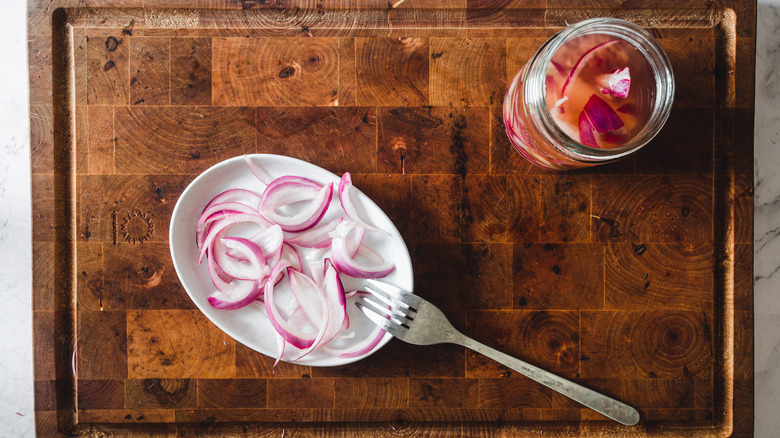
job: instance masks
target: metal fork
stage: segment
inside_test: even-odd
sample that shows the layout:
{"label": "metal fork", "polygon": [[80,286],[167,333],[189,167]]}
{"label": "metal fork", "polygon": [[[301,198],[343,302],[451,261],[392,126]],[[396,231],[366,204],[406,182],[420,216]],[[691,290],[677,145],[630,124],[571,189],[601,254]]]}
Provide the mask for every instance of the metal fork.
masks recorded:
{"label": "metal fork", "polygon": [[548,387],[624,425],[635,425],[639,420],[639,413],[630,406],[496,350],[478,342],[462,334],[453,327],[441,310],[419,296],[385,283],[369,280],[369,285],[365,287],[377,300],[362,297],[355,303],[369,319],[394,336],[406,342],[417,345],[430,345],[442,343],[451,343],[461,345],[484,355],[543,385]]}

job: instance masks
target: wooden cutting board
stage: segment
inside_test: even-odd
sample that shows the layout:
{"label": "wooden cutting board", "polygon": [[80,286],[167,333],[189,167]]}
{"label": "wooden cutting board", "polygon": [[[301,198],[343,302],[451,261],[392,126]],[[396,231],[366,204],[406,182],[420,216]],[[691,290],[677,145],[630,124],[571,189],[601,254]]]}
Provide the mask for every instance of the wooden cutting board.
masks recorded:
{"label": "wooden cutting board", "polygon": [[[752,436],[753,399],[752,222],[753,93],[755,1],[681,1],[666,10],[662,1],[504,1],[380,2],[268,0],[30,0],[29,9],[34,271],[35,406],[38,435],[121,436],[369,435],[621,435]],[[412,253],[417,293],[444,309],[458,328],[478,340],[638,407],[643,420],[634,428],[624,428],[487,359],[455,346],[414,347],[395,340],[366,360],[334,369],[282,364],[272,371],[272,360],[239,344],[211,324],[190,301],[173,270],[167,243],[170,215],[180,193],[201,171],[226,158],[254,152],[290,155],[339,173],[351,171],[356,186],[373,198],[397,224]],[[548,37],[569,23],[596,16],[621,16],[649,29],[669,53],[678,83],[672,117],[656,140],[635,155],[615,164],[579,172],[547,173],[528,165],[509,146],[501,119],[501,105],[508,82]]]}

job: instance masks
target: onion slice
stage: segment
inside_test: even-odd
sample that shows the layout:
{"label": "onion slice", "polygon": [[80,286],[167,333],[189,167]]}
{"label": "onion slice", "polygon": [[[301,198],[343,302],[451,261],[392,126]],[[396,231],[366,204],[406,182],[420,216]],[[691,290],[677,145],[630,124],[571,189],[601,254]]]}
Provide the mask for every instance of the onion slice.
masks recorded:
{"label": "onion slice", "polygon": [[[253,242],[247,239],[238,237],[225,237],[217,240],[213,248],[213,256],[217,265],[228,275],[234,279],[243,280],[254,280],[261,281],[268,275],[270,271],[267,265],[265,257],[260,247]],[[244,257],[236,258],[228,256],[228,251],[234,251]],[[247,260],[245,263],[241,260]]]}
{"label": "onion slice", "polygon": [[[274,299],[274,283],[268,280],[265,285],[265,307],[268,318],[277,333],[283,337],[285,341],[297,348],[302,349],[307,349],[314,345],[317,338],[312,338],[293,325],[289,324],[279,313],[277,306]],[[289,266],[286,261],[282,260],[274,266],[269,277],[273,279],[281,273],[285,272]],[[323,295],[321,298],[321,304],[324,316],[327,312],[327,305]]]}
{"label": "onion slice", "polygon": [[586,116],[588,121],[595,131],[599,133],[603,133],[616,130],[621,128],[625,125],[617,114],[604,99],[593,93],[581,112]]}
{"label": "onion slice", "polygon": [[585,52],[574,65],[562,87],[561,92],[561,96],[564,96],[567,88],[574,78],[578,76],[578,75],[587,64],[590,58],[594,55],[597,50],[604,49],[619,42],[620,40],[612,40],[597,45]]}
{"label": "onion slice", "polygon": [[[308,230],[318,224],[324,216],[331,201],[333,193],[333,184],[327,184],[319,189],[298,181],[292,181],[277,183],[282,177],[275,180],[269,185],[263,195],[260,206],[260,213],[267,219],[281,226],[282,230],[289,232],[296,232]],[[278,213],[276,209],[303,201],[311,201],[301,211],[290,216]],[[297,178],[304,181],[306,178]]]}
{"label": "onion slice", "polygon": [[287,274],[291,290],[297,301],[301,310],[312,324],[319,328],[323,323],[323,308],[321,304],[321,297],[323,293],[319,286],[311,278],[300,272],[287,267]]}
{"label": "onion slice", "polygon": [[208,297],[208,301],[211,306],[218,309],[229,310],[236,310],[248,306],[258,298],[264,290],[258,281],[248,281],[234,280],[224,291],[217,291]]}
{"label": "onion slice", "polygon": [[619,98],[626,98],[629,93],[631,82],[630,72],[628,67],[621,69],[617,69],[607,74],[603,75],[597,80],[603,85],[602,92],[604,94],[610,94]]}
{"label": "onion slice", "polygon": [[258,215],[240,213],[228,216],[217,223],[213,224],[206,237],[205,237],[200,249],[200,253],[197,262],[198,264],[202,263],[202,260],[205,255],[207,250],[213,243],[217,236],[228,227],[240,223],[253,223],[262,227],[266,227],[268,223],[265,219]]}
{"label": "onion slice", "polygon": [[259,207],[261,196],[252,191],[244,189],[235,188],[233,189],[229,189],[217,195],[204,207],[204,211],[214,205],[214,204],[226,202],[241,202],[247,205]]}
{"label": "onion slice", "polygon": [[600,148],[597,142],[595,137],[593,128],[586,116],[584,111],[580,113],[578,121],[579,134],[580,138],[580,143],[586,146],[593,148]]}
{"label": "onion slice", "polygon": [[[392,263],[385,261],[375,253],[364,246],[360,245],[354,257],[347,248],[346,237],[355,225],[353,224],[342,224],[332,233],[333,239],[331,248],[333,260],[333,263],[338,271],[355,278],[378,278],[385,277],[395,269]],[[372,263],[368,265],[357,261],[355,257],[363,255],[373,258]]]}
{"label": "onion slice", "polygon": [[329,259],[325,259],[325,266],[323,284],[322,290],[324,294],[327,309],[323,315],[323,323],[314,344],[304,351],[296,360],[300,360],[320,345],[325,344],[335,338],[344,325],[346,317],[346,305],[345,292],[341,281],[335,268]]}
{"label": "onion slice", "polygon": [[345,213],[349,219],[361,225],[364,229],[381,233],[389,236],[389,233],[385,231],[372,226],[368,224],[360,217],[358,212],[350,195],[353,185],[352,186],[351,174],[348,172],[344,172],[340,181],[338,191],[339,200]]}
{"label": "onion slice", "polygon": [[331,244],[332,239],[330,233],[335,230],[338,225],[344,220],[341,216],[328,223],[328,224],[299,233],[287,239],[285,242],[306,248],[328,248]]}
{"label": "onion slice", "polygon": [[268,186],[269,182],[273,180],[268,174],[247,155],[244,155],[244,159],[250,171],[257,179],[262,185],[264,190]]}

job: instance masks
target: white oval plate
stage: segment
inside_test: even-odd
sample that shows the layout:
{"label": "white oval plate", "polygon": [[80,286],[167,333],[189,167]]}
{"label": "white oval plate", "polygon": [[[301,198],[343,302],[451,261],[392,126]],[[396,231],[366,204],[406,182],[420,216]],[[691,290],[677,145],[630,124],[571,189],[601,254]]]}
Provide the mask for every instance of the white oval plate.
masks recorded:
{"label": "white oval plate", "polygon": [[[197,306],[216,326],[241,343],[274,359],[278,353],[275,332],[261,307],[252,305],[238,310],[221,310],[211,307],[206,298],[215,291],[205,263],[197,265],[198,250],[195,239],[197,221],[205,205],[216,195],[230,188],[242,188],[262,193],[262,186],[250,171],[242,155],[214,165],[196,178],[183,192],[174,209],[171,219],[169,239],[172,261],[183,287]],[[395,271],[381,280],[409,291],[414,290],[411,259],[403,238],[387,215],[370,199],[355,187],[353,199],[365,221],[390,233],[390,237],[367,232],[363,242],[383,257],[395,264]],[[303,176],[323,184],[331,182],[338,184],[340,177],[313,164],[289,157],[266,154],[256,154],[248,156],[273,178],[285,175]],[[366,357],[384,346],[393,336],[387,333],[373,350],[362,356],[351,358],[334,357],[317,349],[296,362],[301,351],[287,344],[282,360],[312,366],[324,367],[345,365]],[[333,339],[328,345],[341,349],[347,349],[364,341],[373,330],[374,326],[349,300],[347,308],[351,326],[345,334],[354,333],[350,339]],[[283,280],[275,290],[275,300],[283,310],[286,303],[292,304],[291,293]],[[331,207],[320,223],[324,224],[343,213],[335,192]],[[363,281],[340,275],[347,291],[361,288]],[[311,258],[321,261],[323,257],[321,250],[300,250],[302,259]]]}

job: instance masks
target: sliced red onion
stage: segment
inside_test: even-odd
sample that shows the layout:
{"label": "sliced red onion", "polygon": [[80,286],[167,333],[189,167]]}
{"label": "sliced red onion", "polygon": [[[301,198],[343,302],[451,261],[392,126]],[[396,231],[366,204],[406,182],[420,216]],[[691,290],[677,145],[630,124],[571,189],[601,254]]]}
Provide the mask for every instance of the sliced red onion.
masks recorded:
{"label": "sliced red onion", "polygon": [[586,116],[584,111],[580,113],[578,121],[579,134],[580,138],[580,143],[586,146],[593,148],[600,148],[597,142],[595,137],[593,128]]}
{"label": "sliced red onion", "polygon": [[616,130],[624,126],[622,121],[615,111],[611,108],[607,102],[596,94],[592,94],[590,98],[583,108],[583,113],[587,118],[590,124],[598,133],[602,133]]}
{"label": "sliced red onion", "polygon": [[629,102],[617,108],[617,111],[623,113],[631,115],[637,115],[639,111],[638,107],[635,103]]}
{"label": "sliced red onion", "polygon": [[302,263],[301,258],[299,253],[293,246],[286,242],[283,245],[282,250],[280,255],[280,259],[287,262],[291,268],[296,269],[294,270],[302,271]]}
{"label": "sliced red onion", "polygon": [[273,257],[280,252],[284,243],[284,235],[280,225],[272,225],[248,239],[258,245],[267,258]]}
{"label": "sliced red onion", "polygon": [[244,159],[250,171],[257,179],[263,185],[263,189],[265,189],[272,179],[267,173],[248,156],[244,154]]}
{"label": "sliced red onion", "polygon": [[230,283],[232,279],[216,263],[213,256],[209,254],[207,257],[207,264],[210,278],[215,287],[218,291],[223,292],[229,289]]}
{"label": "sliced red onion", "polygon": [[[333,263],[338,270],[348,276],[359,278],[379,278],[384,277],[391,273],[394,269],[394,264],[383,260],[379,256],[379,261],[373,260],[374,263],[369,265],[359,262],[350,253],[346,244],[346,237],[354,226],[354,224],[341,224],[332,234],[333,239],[331,248],[333,260]],[[356,256],[360,256],[364,247],[362,244],[357,251]]]}
{"label": "sliced red onion", "polygon": [[556,107],[560,107],[569,100],[569,98],[568,96],[564,96],[564,97],[556,101],[554,105]]}
{"label": "sliced red onion", "polygon": [[297,301],[301,309],[312,324],[319,328],[323,323],[323,308],[321,304],[321,297],[324,293],[319,286],[311,278],[300,272],[287,267],[287,274],[291,290]]}
{"label": "sliced red onion", "polygon": [[261,196],[252,191],[244,189],[235,188],[233,189],[229,189],[217,195],[204,207],[204,211],[213,205],[218,203],[229,202],[241,202],[247,205],[259,207]]}
{"label": "sliced red onion", "polygon": [[305,248],[328,248],[331,244],[332,237],[331,239],[330,233],[335,230],[338,225],[343,222],[343,218],[339,217],[328,223],[328,224],[299,233],[287,239],[286,242]]}
{"label": "sliced red onion", "polygon": [[569,71],[569,68],[564,66],[557,62],[553,60],[551,62],[552,66],[553,65],[557,72],[559,74],[562,76],[566,76]]}
{"label": "sliced red onion", "polygon": [[196,242],[198,249],[202,248],[206,237],[211,230],[213,224],[218,222],[226,218],[240,213],[233,211],[221,211],[211,215],[203,221],[202,225],[199,224],[197,227],[196,236]]}
{"label": "sliced red onion", "polygon": [[[557,96],[556,91],[557,93],[555,80],[552,75],[546,75],[545,80],[546,93],[551,94],[552,98],[556,98]],[[511,118],[510,119],[511,121],[513,116],[511,113],[507,115]]]}
{"label": "sliced red onion", "polygon": [[275,368],[282,358],[284,354],[286,343],[283,337],[274,331],[274,336],[276,340],[277,344],[278,351],[276,359],[272,367],[272,374],[276,373],[275,372]]}
{"label": "sliced red onion", "polygon": [[[313,345],[320,335],[314,338],[304,333],[294,325],[290,324],[280,315],[274,299],[274,283],[268,280],[265,285],[265,303],[266,313],[272,325],[278,334],[283,337],[285,341],[297,348],[302,349],[307,349]],[[274,278],[285,271],[289,266],[285,261],[281,261],[275,265],[270,274],[269,278]],[[327,306],[324,295],[322,296],[321,303],[324,315],[327,311]]]}
{"label": "sliced red onion", "polygon": [[604,141],[615,144],[619,144],[623,143],[628,140],[629,133],[626,127],[619,128],[621,129],[601,134],[601,137]]}
{"label": "sliced red onion", "polygon": [[603,85],[602,92],[604,94],[610,94],[619,98],[626,98],[629,93],[631,81],[629,68],[627,67],[621,69],[617,69],[605,75],[597,80]]}
{"label": "sliced red onion", "polygon": [[316,262],[310,267],[311,277],[315,282],[317,284],[321,286],[323,285],[324,276],[325,270],[325,266],[324,261],[320,266]]}
{"label": "sliced red onion", "polygon": [[200,264],[206,252],[207,248],[211,246],[219,233],[231,226],[240,223],[253,223],[262,227],[266,227],[268,223],[265,219],[258,215],[240,213],[228,216],[218,222],[214,223],[201,245],[200,252],[197,263]]}
{"label": "sliced red onion", "polygon": [[[365,339],[358,344],[348,349],[338,349],[331,346],[330,344],[322,346],[322,350],[329,355],[344,358],[352,358],[364,355],[372,351],[381,341],[385,335],[385,331],[379,326],[374,326],[373,329]],[[349,299],[355,296],[362,295],[371,295],[365,292],[356,290],[345,294],[345,298]]]}
{"label": "sliced red onion", "polygon": [[263,291],[262,287],[258,281],[250,281],[234,280],[224,291],[217,291],[208,297],[208,301],[212,307],[225,310],[236,310],[248,306],[258,298]]}
{"label": "sliced red onion", "polygon": [[560,107],[554,107],[549,109],[552,116],[557,117],[564,114],[565,113],[564,108]]}
{"label": "sliced red onion", "polygon": [[[284,231],[293,232],[305,231],[315,226],[324,216],[331,201],[333,193],[333,184],[325,184],[312,198],[311,194],[314,187],[297,182],[275,184],[279,177],[266,190],[261,201],[260,212],[264,217],[281,226]],[[276,210],[281,207],[304,201],[311,201],[301,211],[290,216],[278,213]]]}
{"label": "sliced red onion", "polygon": [[352,232],[348,233],[345,240],[347,250],[349,255],[354,258],[358,250],[361,246],[365,233],[364,228],[358,225],[354,227],[354,237]]}
{"label": "sliced red onion", "polygon": [[340,180],[338,192],[339,199],[343,209],[348,218],[362,226],[365,230],[374,231],[387,235],[390,233],[372,226],[368,224],[360,217],[352,199],[350,193],[353,187],[350,172],[345,172]]}
{"label": "sliced red onion", "polygon": [[296,360],[300,360],[320,345],[325,344],[334,338],[343,327],[346,316],[346,300],[343,286],[335,268],[331,263],[329,259],[325,259],[325,269],[322,289],[327,305],[327,309],[323,314],[323,323],[322,328],[315,343],[301,354]]}
{"label": "sliced red onion", "polygon": [[224,202],[215,204],[205,210],[201,215],[196,225],[197,235],[197,242],[200,248],[204,240],[206,235],[210,230],[210,226],[215,222],[237,214],[245,214],[254,215],[260,218],[265,223],[261,226],[271,226],[272,224],[263,218],[256,209],[238,202]]}
{"label": "sliced red onion", "polygon": [[[262,281],[270,272],[262,251],[258,245],[248,239],[237,237],[226,237],[217,240],[214,245],[213,254],[216,263],[222,268],[225,273],[233,278],[240,280],[251,280]],[[234,251],[244,257],[238,258],[234,258],[227,255],[230,250]],[[244,263],[242,260],[248,260]]]}
{"label": "sliced red onion", "polygon": [[604,49],[622,40],[612,40],[597,45],[584,53],[574,65],[562,87],[561,91],[561,95],[565,95],[567,88],[572,81],[582,70],[587,64],[591,56],[593,56],[597,50]]}
{"label": "sliced red onion", "polygon": [[322,346],[323,351],[333,356],[336,356],[342,358],[353,358],[362,356],[372,351],[381,341],[384,337],[386,332],[379,326],[375,326],[372,331],[365,340],[349,349],[340,351],[335,349],[328,345]]}

